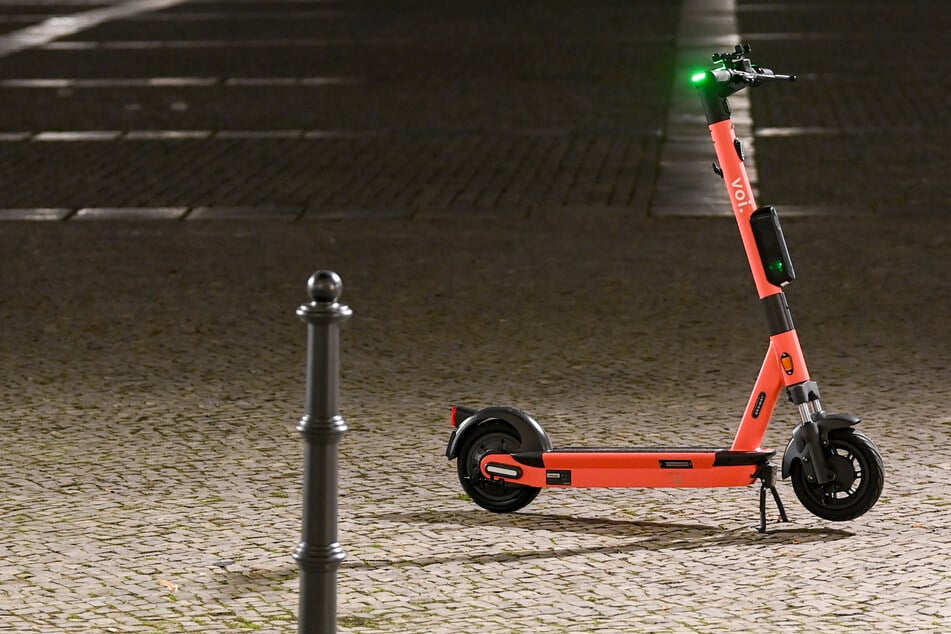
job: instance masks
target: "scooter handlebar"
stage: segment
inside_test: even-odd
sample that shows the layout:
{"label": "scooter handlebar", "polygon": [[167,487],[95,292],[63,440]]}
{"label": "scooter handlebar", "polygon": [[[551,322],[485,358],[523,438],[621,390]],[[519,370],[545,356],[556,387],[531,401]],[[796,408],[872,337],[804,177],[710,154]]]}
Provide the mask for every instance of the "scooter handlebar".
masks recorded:
{"label": "scooter handlebar", "polygon": [[796,81],[796,75],[776,74],[771,69],[761,68],[753,65],[750,70],[722,68],[709,71],[716,83],[721,84],[729,85],[739,89],[746,87],[756,87],[760,85],[765,81]]}
{"label": "scooter handlebar", "polygon": [[772,70],[760,67],[754,64],[749,57],[751,50],[750,45],[737,45],[733,53],[717,53],[712,56],[712,61],[720,66],[712,72],[725,72],[726,76],[722,78],[727,82],[731,80],[747,85],[758,86],[764,80],[782,80],[795,81],[796,75],[783,75],[775,74]]}
{"label": "scooter handlebar", "polygon": [[712,58],[717,67],[692,76],[692,80],[700,93],[708,123],[714,123],[729,118],[730,113],[725,99],[747,87],[757,87],[768,81],[795,81],[796,75],[776,74],[770,69],[760,67],[752,63],[749,57],[750,49],[748,45],[738,45],[732,53],[715,53]]}

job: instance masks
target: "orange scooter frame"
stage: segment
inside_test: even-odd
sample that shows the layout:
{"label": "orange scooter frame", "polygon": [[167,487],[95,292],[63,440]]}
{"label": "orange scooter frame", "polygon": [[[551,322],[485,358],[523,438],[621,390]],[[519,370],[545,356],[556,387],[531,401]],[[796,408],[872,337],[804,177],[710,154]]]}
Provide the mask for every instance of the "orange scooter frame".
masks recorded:
{"label": "orange scooter frame", "polygon": [[456,459],[461,486],[478,505],[495,512],[514,512],[529,503],[544,488],[621,487],[717,487],[748,486],[760,479],[760,532],[766,532],[765,501],[770,490],[784,522],[788,520],[775,486],[776,467],[770,461],[776,451],[761,447],[777,402],[784,391],[799,410],[801,419],[783,455],[782,478],[791,477],[797,497],[813,514],[835,521],[852,519],[872,508],[884,486],[881,456],[868,438],[853,429],[860,419],[847,415],[825,413],[820,402],[818,386],[812,381],[782,287],[796,278],[775,208],[756,206],[746,169],[743,149],[732,124],[727,97],[744,88],[758,86],[768,80],[795,80],[751,64],[748,47],[737,47],[734,53],[713,55],[716,68],[692,77],[701,97],[716,155],[715,173],[723,178],[760,301],[764,308],[770,333],[769,346],[731,446],[722,448],[701,447],[553,448],[546,432],[529,414],[511,407],[490,407],[477,410],[461,407],[452,408],[452,432],[445,455]]}

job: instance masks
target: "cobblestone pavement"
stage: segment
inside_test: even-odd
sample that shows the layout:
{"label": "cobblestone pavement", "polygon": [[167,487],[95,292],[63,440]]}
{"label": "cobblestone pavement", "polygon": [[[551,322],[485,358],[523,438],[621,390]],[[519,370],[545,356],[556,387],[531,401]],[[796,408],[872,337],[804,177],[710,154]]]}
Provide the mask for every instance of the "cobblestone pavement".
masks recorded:
{"label": "cobblestone pavement", "polygon": [[[787,481],[780,485],[793,522],[756,533],[756,489],[548,491],[518,515],[494,516],[463,500],[453,465],[444,458],[450,404],[513,404],[534,413],[558,445],[727,443],[758,367],[766,339],[732,226],[718,219],[638,219],[605,213],[580,226],[570,218],[543,220],[473,219],[222,224],[22,223],[0,227],[5,293],[1,357],[7,380],[0,396],[6,455],[0,466],[4,542],[0,546],[0,628],[18,632],[291,631],[296,609],[296,567],[289,555],[299,536],[300,446],[294,426],[303,409],[304,327],[293,314],[312,269],[332,267],[345,277],[345,299],[356,312],[344,335],[343,411],[351,428],[341,446],[341,540],[349,555],[339,572],[339,629],[352,632],[549,631],[943,631],[951,614],[948,381],[949,356],[946,277],[917,274],[949,262],[945,220],[927,216],[897,226],[889,220],[791,219],[785,225],[800,276],[789,293],[813,372],[831,409],[856,413],[884,455],[887,485],[878,506],[854,523],[834,524],[813,518],[797,503]],[[781,450],[797,414],[781,406],[766,441]],[[887,261],[870,247],[890,242]]]}
{"label": "cobblestone pavement", "polygon": [[[343,632],[943,632],[951,619],[948,380],[950,351],[945,129],[928,121],[948,99],[946,13],[938,2],[863,3],[861,11],[815,4],[738,2],[738,26],[756,50],[806,76],[793,88],[752,94],[761,199],[846,212],[783,219],[799,278],[787,291],[813,372],[829,409],[856,413],[884,456],[887,484],[878,505],[857,521],[832,524],[808,515],[786,481],[779,486],[793,522],[757,534],[757,489],[546,491],[521,513],[493,515],[466,501],[444,452],[450,405],[510,404],[534,414],[558,445],[719,445],[729,441],[766,347],[765,331],[733,224],[723,219],[652,217],[649,212],[670,87],[678,5],[665,2],[235,2],[190,2],[109,22],[0,58],[2,214],[3,218],[183,218],[204,222],[3,222],[0,313],[0,425],[5,453],[0,464],[0,632],[294,632],[298,570],[290,555],[299,538],[301,457],[296,421],[303,412],[304,327],[294,315],[312,271],[330,267],[344,276],[344,299],[356,312],[344,333],[342,405],[350,430],[341,444],[340,540],[349,554],[339,572],[339,629]],[[94,10],[101,2],[0,2],[0,33],[14,33],[50,15]],[[798,415],[781,405],[766,441],[781,451]]]}

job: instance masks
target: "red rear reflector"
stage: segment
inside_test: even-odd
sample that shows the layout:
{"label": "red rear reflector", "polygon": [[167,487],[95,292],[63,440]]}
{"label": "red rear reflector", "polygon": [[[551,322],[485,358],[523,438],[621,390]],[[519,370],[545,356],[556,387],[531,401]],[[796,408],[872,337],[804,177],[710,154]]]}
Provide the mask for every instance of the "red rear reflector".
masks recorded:
{"label": "red rear reflector", "polygon": [[457,427],[458,423],[457,418],[457,411],[458,411],[457,407],[452,407],[451,412],[451,423],[452,427]]}

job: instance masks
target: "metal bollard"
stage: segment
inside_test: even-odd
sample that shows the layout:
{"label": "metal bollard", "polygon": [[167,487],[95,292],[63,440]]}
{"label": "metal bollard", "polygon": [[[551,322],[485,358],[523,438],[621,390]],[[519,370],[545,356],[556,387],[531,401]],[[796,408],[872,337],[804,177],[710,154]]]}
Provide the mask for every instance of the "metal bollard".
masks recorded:
{"label": "metal bollard", "polygon": [[303,514],[301,540],[293,554],[300,569],[298,634],[326,634],[336,631],[336,572],[346,554],[337,540],[337,477],[338,443],[348,428],[338,409],[339,393],[339,331],[341,324],[353,314],[350,308],[338,302],[342,289],[342,281],[335,272],[321,270],[313,274],[308,281],[308,293],[313,300],[298,307],[296,313],[308,326],[308,344],[306,388],[306,413],[297,425],[304,444]]}

